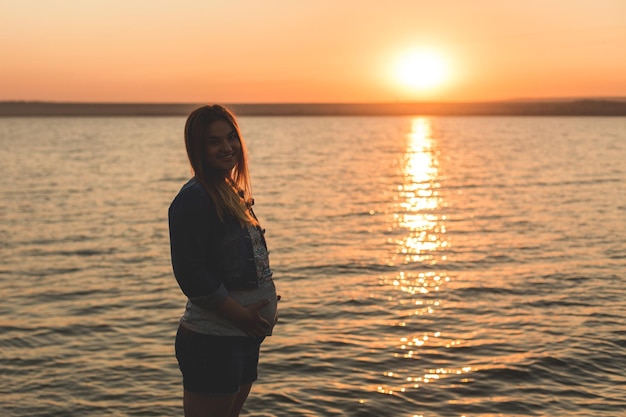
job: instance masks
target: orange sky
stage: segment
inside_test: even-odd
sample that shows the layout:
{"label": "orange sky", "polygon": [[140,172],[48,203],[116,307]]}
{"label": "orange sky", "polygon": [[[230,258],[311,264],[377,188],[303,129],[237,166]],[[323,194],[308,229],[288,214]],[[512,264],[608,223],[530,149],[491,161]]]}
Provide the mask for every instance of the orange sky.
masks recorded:
{"label": "orange sky", "polygon": [[[472,101],[527,98],[626,97],[626,0],[376,0],[105,0],[0,0],[0,100],[25,100],[135,102],[359,102],[410,100]],[[394,65],[403,53],[416,48],[429,48],[445,58],[448,74],[439,87],[428,90],[414,90],[399,84]]]}

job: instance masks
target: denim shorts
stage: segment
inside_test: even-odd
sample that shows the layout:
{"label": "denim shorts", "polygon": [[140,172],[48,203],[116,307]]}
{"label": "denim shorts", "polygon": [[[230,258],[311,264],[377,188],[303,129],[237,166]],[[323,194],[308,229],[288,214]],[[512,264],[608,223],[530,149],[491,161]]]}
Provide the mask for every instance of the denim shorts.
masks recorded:
{"label": "denim shorts", "polygon": [[218,395],[231,395],[237,393],[242,385],[246,385],[256,381],[260,346],[264,338],[259,338],[232,336],[219,336],[200,334],[179,326],[176,337],[175,346],[176,356],[183,378],[183,385],[184,389],[191,392]]}

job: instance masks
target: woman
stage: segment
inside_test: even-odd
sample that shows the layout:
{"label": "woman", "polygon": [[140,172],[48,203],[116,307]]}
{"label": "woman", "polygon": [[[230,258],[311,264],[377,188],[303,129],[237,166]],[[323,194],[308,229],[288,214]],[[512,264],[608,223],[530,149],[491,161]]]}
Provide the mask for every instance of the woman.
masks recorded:
{"label": "woman", "polygon": [[260,343],[270,334],[275,323],[278,299],[272,278],[264,234],[251,208],[253,201],[251,195],[246,148],[234,115],[221,105],[199,107],[191,113],[185,125],[185,142],[187,153],[194,175],[181,189],[169,208],[169,218],[171,253],[174,274],[181,289],[189,299],[176,336],[176,355],[183,377],[184,394],[183,398],[185,417],[216,416],[238,416],[256,378]]}

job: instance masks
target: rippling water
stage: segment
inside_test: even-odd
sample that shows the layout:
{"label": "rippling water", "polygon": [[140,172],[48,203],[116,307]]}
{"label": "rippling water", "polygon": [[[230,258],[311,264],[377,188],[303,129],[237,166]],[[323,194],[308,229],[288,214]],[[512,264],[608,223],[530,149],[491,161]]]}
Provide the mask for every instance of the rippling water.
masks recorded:
{"label": "rippling water", "polygon": [[[240,121],[250,149],[257,213],[266,229],[281,302],[280,325],[263,346],[260,377],[245,408],[250,416],[623,416],[626,404],[626,118],[544,118],[365,117],[245,118]],[[8,416],[181,416],[181,380],[173,354],[173,337],[185,301],[172,277],[168,253],[167,206],[189,174],[182,141],[183,118],[0,118],[1,167],[0,244],[3,253],[0,268],[0,415]]]}

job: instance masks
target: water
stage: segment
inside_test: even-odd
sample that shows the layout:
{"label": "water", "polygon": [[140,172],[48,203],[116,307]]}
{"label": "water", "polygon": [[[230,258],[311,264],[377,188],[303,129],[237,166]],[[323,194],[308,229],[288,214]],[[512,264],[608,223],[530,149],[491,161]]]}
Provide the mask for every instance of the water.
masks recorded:
{"label": "water", "polygon": [[[626,118],[350,117],[270,118],[243,117],[240,121],[250,149],[257,213],[265,227],[281,301],[279,326],[263,346],[260,376],[246,407],[249,416],[625,416],[626,378]],[[173,337],[185,301],[171,275],[166,217],[168,204],[189,175],[182,139],[183,118],[0,118],[1,168],[0,245],[0,416],[181,416],[181,380],[173,354]]]}

